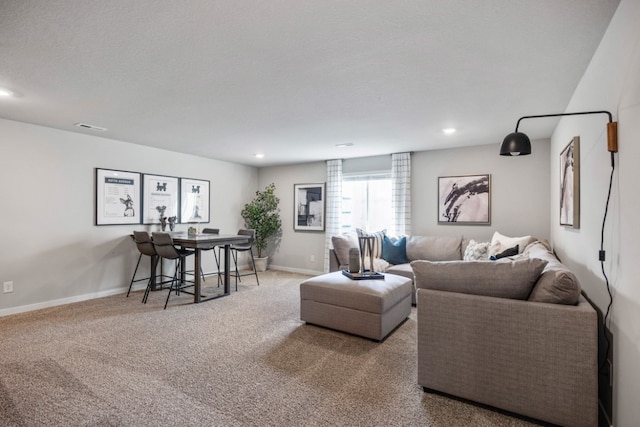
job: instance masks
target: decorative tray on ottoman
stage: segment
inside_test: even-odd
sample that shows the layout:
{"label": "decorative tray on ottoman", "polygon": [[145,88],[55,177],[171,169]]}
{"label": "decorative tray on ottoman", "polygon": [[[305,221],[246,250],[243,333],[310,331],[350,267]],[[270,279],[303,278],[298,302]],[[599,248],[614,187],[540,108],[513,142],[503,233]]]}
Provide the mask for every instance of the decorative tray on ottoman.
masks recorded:
{"label": "decorative tray on ottoman", "polygon": [[347,269],[343,269],[342,272],[345,276],[353,280],[384,280],[384,275],[378,272],[372,272],[369,270],[365,270],[364,272],[360,272],[350,273]]}

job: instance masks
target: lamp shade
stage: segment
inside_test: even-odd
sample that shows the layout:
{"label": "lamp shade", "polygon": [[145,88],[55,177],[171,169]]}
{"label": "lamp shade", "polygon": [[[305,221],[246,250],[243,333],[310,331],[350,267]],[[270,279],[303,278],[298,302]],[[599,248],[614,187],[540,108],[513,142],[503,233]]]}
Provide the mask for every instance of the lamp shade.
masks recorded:
{"label": "lamp shade", "polygon": [[501,146],[500,155],[506,156],[510,156],[527,155],[531,154],[531,143],[529,138],[526,134],[519,132],[515,132],[506,136]]}

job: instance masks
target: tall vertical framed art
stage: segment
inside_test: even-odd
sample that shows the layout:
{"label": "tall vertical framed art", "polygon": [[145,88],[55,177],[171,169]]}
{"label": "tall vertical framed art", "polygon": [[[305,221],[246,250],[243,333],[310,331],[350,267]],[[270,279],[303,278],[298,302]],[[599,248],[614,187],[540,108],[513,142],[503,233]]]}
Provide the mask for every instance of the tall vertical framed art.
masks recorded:
{"label": "tall vertical framed art", "polygon": [[206,180],[202,180],[185,178],[180,178],[180,223],[190,223],[197,222],[208,223],[210,220],[210,181]]}
{"label": "tall vertical framed art", "polygon": [[325,183],[316,183],[312,184],[294,184],[294,231],[324,231],[325,227]]}
{"label": "tall vertical framed art", "polygon": [[580,228],[580,138],[576,136],[572,140],[560,153],[560,225],[575,228]]}
{"label": "tall vertical framed art", "polygon": [[161,223],[161,218],[165,217],[167,218],[179,216],[179,178],[166,176],[143,174],[143,224],[157,224]]}
{"label": "tall vertical framed art", "polygon": [[141,209],[141,190],[140,173],[134,172],[96,168],[96,198],[95,225],[104,225],[140,224],[142,216]]}

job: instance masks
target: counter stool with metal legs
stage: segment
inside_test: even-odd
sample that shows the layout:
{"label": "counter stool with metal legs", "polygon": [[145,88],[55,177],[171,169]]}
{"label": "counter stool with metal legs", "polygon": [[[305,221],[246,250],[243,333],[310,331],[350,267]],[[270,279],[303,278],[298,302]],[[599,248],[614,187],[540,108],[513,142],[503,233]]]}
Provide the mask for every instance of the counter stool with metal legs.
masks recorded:
{"label": "counter stool with metal legs", "polygon": [[[133,234],[134,241],[139,252],[139,256],[137,262],[130,284],[126,297],[128,297],[134,283],[146,280],[148,282],[143,299],[144,302],[152,285],[151,281],[154,276],[153,273],[156,269],[158,257],[148,232],[144,231],[134,231]],[[151,276],[138,279],[135,278],[138,270],[141,259],[143,255],[149,256],[151,259]]]}
{"label": "counter stool with metal legs", "polygon": [[153,245],[159,257],[175,261],[175,271],[172,279],[171,284],[164,307],[166,309],[171,293],[175,290],[176,295],[179,295],[181,291],[193,295],[192,292],[182,291],[186,288],[194,285],[193,281],[183,281],[185,270],[185,265],[186,257],[194,254],[194,251],[176,247],[170,234],[163,232],[152,232]]}
{"label": "counter stool with metal legs", "polygon": [[[237,244],[230,246],[230,251],[232,255],[234,261],[235,267],[235,275],[234,273],[235,280],[236,292],[237,290],[238,281],[241,281],[241,277],[251,275],[255,275],[258,287],[259,285],[259,280],[254,260],[253,255],[252,247],[255,241],[255,237],[256,233],[254,229],[241,229],[238,231],[238,235],[243,235],[250,236],[249,242],[242,244]],[[250,273],[240,274],[238,270],[238,252],[247,252],[247,250],[250,254],[250,260],[253,270],[254,271]],[[220,258],[220,252],[219,255]]]}
{"label": "counter stool with metal legs", "polygon": [[[210,249],[202,249],[203,251],[208,250],[212,250],[213,252],[217,269],[217,273],[209,273],[205,274],[202,270],[201,266],[201,274],[204,281],[206,275],[217,274],[218,280],[218,288],[221,283],[220,261],[218,255],[215,250],[216,248],[215,246]],[[202,228],[202,234],[219,234],[219,229],[215,228]]]}

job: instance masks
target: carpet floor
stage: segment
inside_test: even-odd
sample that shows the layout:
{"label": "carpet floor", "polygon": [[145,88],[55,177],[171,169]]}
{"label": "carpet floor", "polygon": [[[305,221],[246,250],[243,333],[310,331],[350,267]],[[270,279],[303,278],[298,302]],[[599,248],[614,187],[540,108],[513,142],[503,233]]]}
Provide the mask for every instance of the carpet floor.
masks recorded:
{"label": "carpet floor", "polygon": [[260,287],[250,275],[243,279],[238,291],[227,297],[195,305],[190,295],[171,296],[167,310],[162,309],[167,290],[153,292],[146,305],[141,304],[142,291],[135,292],[128,298],[123,294],[0,318],[0,426],[439,426],[531,426],[527,421],[439,395],[424,393],[416,381],[416,314],[414,308],[410,317],[382,343],[306,324],[299,319],[299,283],[309,276],[271,270],[260,274]]}

